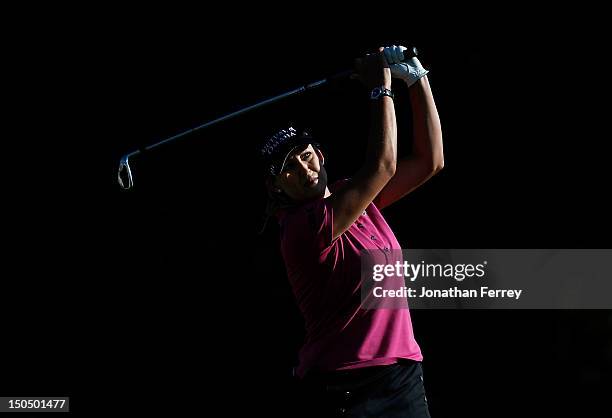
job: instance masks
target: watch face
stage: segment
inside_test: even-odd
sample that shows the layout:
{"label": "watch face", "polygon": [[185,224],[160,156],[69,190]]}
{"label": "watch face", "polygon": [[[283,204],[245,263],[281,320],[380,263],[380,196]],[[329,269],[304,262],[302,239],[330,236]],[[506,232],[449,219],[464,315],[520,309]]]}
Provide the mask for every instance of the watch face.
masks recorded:
{"label": "watch face", "polygon": [[382,91],[383,90],[379,87],[377,87],[373,89],[371,93],[371,97],[375,99],[376,98],[377,98],[381,95]]}

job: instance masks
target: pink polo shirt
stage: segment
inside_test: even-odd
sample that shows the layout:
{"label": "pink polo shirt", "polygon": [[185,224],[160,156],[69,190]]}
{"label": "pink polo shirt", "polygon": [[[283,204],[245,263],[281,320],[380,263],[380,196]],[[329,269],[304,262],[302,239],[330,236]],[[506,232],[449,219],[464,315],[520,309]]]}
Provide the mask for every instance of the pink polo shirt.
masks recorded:
{"label": "pink polo shirt", "polygon": [[[362,309],[361,304],[360,282],[361,272],[360,251],[364,249],[397,250],[402,249],[390,228],[375,205],[371,203],[360,217],[338,238],[332,241],[333,210],[328,199],[321,198],[298,207],[283,211],[278,215],[281,232],[281,250],[293,292],[305,321],[306,340],[299,354],[298,376],[303,377],[309,370],[328,371],[391,364],[402,358],[422,361],[421,350],[414,338],[409,309]],[[329,187],[332,194],[345,184],[346,180],[340,180]]]}

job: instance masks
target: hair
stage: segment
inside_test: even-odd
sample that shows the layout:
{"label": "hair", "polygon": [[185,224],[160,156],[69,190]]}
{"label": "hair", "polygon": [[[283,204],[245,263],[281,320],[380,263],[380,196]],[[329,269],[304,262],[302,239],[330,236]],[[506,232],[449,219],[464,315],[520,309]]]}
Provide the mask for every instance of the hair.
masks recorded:
{"label": "hair", "polygon": [[283,191],[275,192],[272,183],[275,176],[271,175],[266,178],[267,200],[264,212],[264,219],[263,224],[259,232],[259,236],[264,233],[270,217],[274,216],[282,209],[293,206],[296,203]]}

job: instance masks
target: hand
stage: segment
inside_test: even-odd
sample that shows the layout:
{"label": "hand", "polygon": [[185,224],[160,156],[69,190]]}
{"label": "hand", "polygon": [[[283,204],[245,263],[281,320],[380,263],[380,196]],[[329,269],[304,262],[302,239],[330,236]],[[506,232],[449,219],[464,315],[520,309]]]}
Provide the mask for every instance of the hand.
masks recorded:
{"label": "hand", "polygon": [[429,72],[424,69],[419,60],[415,57],[408,59],[404,62],[404,52],[407,48],[393,45],[389,47],[384,47],[384,54],[392,75],[395,78],[403,79],[409,87],[421,78]]}
{"label": "hand", "polygon": [[391,88],[391,73],[383,52],[384,48],[380,47],[378,53],[367,54],[362,58],[355,60],[355,70],[357,72],[350,77],[358,79],[369,89],[383,86],[387,88]]}

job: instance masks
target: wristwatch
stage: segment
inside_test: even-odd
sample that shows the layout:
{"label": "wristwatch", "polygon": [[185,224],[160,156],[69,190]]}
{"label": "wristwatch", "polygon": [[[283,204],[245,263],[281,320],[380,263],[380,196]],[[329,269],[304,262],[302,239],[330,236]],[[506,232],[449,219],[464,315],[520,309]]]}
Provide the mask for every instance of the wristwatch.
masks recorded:
{"label": "wristwatch", "polygon": [[374,100],[378,99],[384,96],[388,96],[392,98],[393,99],[394,98],[394,94],[393,93],[390,89],[383,87],[377,87],[373,89],[372,90],[370,96],[371,99]]}

